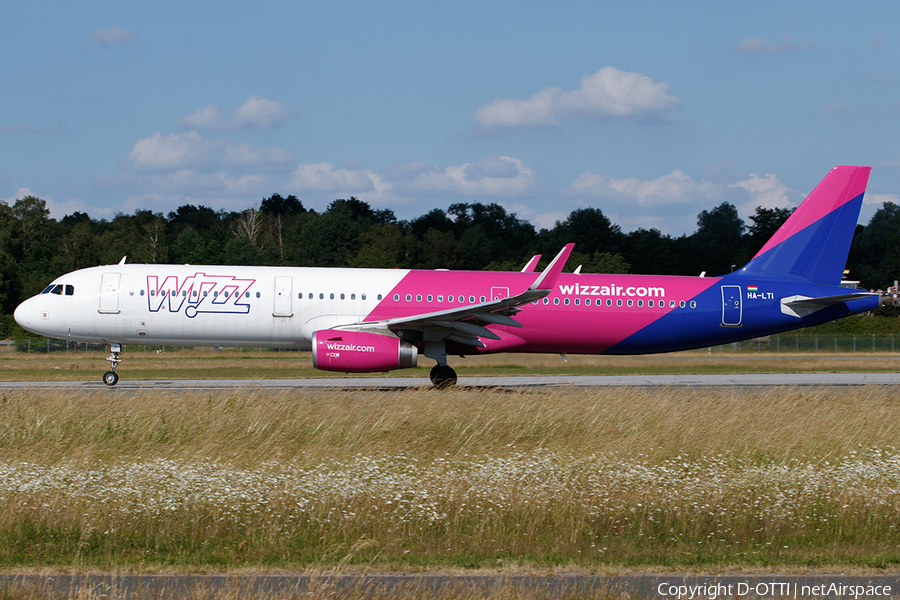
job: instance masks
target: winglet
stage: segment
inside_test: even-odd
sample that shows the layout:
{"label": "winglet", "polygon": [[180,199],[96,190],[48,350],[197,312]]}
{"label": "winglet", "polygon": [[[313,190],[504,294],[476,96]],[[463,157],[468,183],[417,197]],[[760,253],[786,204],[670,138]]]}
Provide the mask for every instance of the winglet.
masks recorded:
{"label": "winglet", "polygon": [[555,284],[574,246],[574,243],[568,243],[563,248],[528,289],[530,291],[550,291]]}
{"label": "winglet", "polygon": [[533,256],[523,268],[521,272],[525,273],[526,272],[534,272],[542,255],[538,254]]}

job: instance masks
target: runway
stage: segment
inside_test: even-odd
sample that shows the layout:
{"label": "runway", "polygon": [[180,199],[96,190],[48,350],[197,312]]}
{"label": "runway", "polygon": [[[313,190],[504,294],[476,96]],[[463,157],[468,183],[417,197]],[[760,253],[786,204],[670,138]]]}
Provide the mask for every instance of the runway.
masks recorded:
{"label": "runway", "polygon": [[[900,385],[900,372],[853,373],[751,374],[643,375],[579,376],[524,376],[460,377],[457,386],[467,388],[523,388],[528,389],[555,388],[654,387],[755,387],[778,386],[789,387],[812,386],[887,386]],[[79,390],[118,389],[179,389],[204,390],[250,388],[273,389],[298,389],[311,388],[328,389],[396,389],[433,388],[428,378],[386,377],[341,377],[288,379],[128,380],[124,374],[115,388],[108,388],[100,381],[34,381],[0,382],[0,389],[75,389]]]}

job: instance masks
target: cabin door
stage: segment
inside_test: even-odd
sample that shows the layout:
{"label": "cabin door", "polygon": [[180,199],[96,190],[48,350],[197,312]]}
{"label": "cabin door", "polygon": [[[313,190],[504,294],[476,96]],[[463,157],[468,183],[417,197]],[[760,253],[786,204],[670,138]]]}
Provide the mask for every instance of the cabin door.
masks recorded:
{"label": "cabin door", "polygon": [[99,298],[99,313],[110,313],[114,314],[120,312],[119,305],[120,273],[103,273],[101,279],[101,286]]}
{"label": "cabin door", "polygon": [[741,286],[733,285],[722,286],[722,326],[731,327],[737,327],[741,326],[742,320]]}
{"label": "cabin door", "polygon": [[292,306],[292,277],[288,276],[275,276],[274,305],[273,316],[278,317],[293,317]]}

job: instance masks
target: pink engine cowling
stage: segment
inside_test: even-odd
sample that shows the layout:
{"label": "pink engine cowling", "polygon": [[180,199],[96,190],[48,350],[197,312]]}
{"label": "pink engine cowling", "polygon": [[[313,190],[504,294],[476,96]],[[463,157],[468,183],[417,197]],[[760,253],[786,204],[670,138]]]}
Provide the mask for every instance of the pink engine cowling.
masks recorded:
{"label": "pink engine cowling", "polygon": [[362,373],[369,372],[381,372],[401,368],[416,367],[418,348],[409,342],[395,337],[367,332],[334,330],[321,330],[313,333],[312,344],[313,366],[319,370]]}

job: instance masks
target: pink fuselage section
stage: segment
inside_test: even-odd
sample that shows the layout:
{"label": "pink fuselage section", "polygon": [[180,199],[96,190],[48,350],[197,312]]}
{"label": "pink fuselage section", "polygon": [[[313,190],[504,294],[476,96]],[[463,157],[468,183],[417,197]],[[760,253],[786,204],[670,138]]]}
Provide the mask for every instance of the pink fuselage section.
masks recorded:
{"label": "pink fuselage section", "polygon": [[[481,353],[509,351],[540,352],[600,353],[679,308],[691,310],[691,300],[720,280],[718,278],[630,275],[562,274],[551,292],[545,299],[523,305],[513,318],[522,324],[522,328],[494,325],[488,327],[502,338],[498,341],[484,339],[485,347],[477,350]],[[533,273],[418,271],[410,271],[367,317],[367,322],[439,311],[516,295],[529,287],[537,276]],[[695,304],[693,310],[698,313],[705,309]],[[708,305],[707,310],[721,310]]]}

